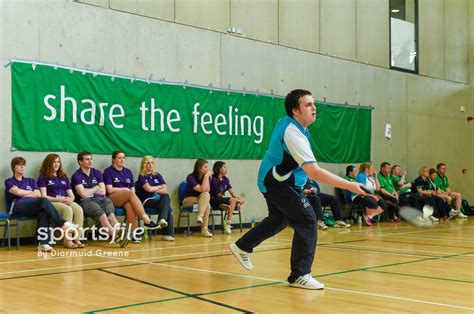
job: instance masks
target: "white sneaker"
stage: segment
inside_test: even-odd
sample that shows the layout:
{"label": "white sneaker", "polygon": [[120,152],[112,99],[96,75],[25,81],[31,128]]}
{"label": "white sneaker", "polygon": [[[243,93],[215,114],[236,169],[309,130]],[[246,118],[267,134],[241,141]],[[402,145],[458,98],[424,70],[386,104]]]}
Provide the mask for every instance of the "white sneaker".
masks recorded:
{"label": "white sneaker", "polygon": [[293,283],[289,283],[290,286],[293,287],[307,289],[311,289],[315,290],[324,289],[325,285],[319,282],[315,279],[313,278],[311,274],[307,274],[303,276],[299,276]]}
{"label": "white sneaker", "polygon": [[231,228],[230,221],[226,221],[225,223],[224,221],[224,227],[223,225],[224,231],[225,234],[230,234],[232,233]]}
{"label": "white sneaker", "polygon": [[43,252],[50,252],[54,250],[54,248],[48,244],[40,244],[39,246],[38,244],[37,250]]}
{"label": "white sneaker", "polygon": [[234,243],[231,243],[229,247],[232,253],[237,259],[243,267],[251,271],[254,267],[250,261],[250,257],[251,253],[246,252],[242,250]]}
{"label": "white sneaker", "polygon": [[438,222],[439,220],[439,219],[433,216],[428,217],[434,222]]}
{"label": "white sneaker", "polygon": [[197,214],[196,223],[201,224],[203,223],[203,215],[199,214]]}
{"label": "white sneaker", "polygon": [[213,237],[213,234],[209,232],[208,228],[203,227],[202,229],[201,227],[201,236],[206,237]]}
{"label": "white sneaker", "polygon": [[165,228],[169,225],[168,224],[165,219],[160,219],[158,223],[158,224],[161,228]]}
{"label": "white sneaker", "polygon": [[169,235],[165,235],[160,238],[164,241],[174,241],[175,239],[173,236]]}
{"label": "white sneaker", "polygon": [[431,216],[432,216],[434,212],[434,208],[428,205],[425,205],[423,208],[423,218],[426,219],[427,219]]}
{"label": "white sneaker", "polygon": [[449,213],[449,219],[453,219],[459,217],[459,213],[461,213],[456,211],[457,210],[451,209],[451,211]]}
{"label": "white sneaker", "polygon": [[458,214],[458,218],[468,218],[468,216],[463,213],[462,212],[461,210]]}
{"label": "white sneaker", "polygon": [[349,228],[350,226],[351,225],[347,223],[342,220],[337,220],[339,221],[335,221],[334,227],[337,228]]}
{"label": "white sneaker", "polygon": [[325,230],[329,229],[328,228],[326,224],[325,225],[324,221],[320,220],[316,223],[318,224],[318,229]]}

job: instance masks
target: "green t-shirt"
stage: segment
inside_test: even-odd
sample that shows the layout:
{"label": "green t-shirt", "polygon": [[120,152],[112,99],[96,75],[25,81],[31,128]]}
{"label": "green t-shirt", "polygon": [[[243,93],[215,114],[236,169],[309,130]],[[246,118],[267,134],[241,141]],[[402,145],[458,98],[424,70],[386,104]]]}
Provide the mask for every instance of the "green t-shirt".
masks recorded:
{"label": "green t-shirt", "polygon": [[396,190],[399,194],[401,194],[409,192],[410,188],[408,187],[400,188],[400,185],[399,187],[398,183],[401,179],[401,177],[393,175],[391,177],[392,183],[394,186]]}
{"label": "green t-shirt", "polygon": [[353,182],[355,181],[355,179],[346,175],[347,176],[342,177],[348,181]]}
{"label": "green t-shirt", "polygon": [[394,192],[395,188],[393,183],[390,177],[383,175],[380,171],[377,175],[380,184],[380,188],[382,188],[384,189],[391,194]]}
{"label": "green t-shirt", "polygon": [[438,183],[436,183],[436,179],[434,180],[429,179],[431,178],[427,178],[427,179],[429,183],[429,189],[434,191],[438,191],[437,190],[439,186],[438,185]]}
{"label": "green t-shirt", "polygon": [[446,191],[446,190],[449,186],[449,184],[448,177],[446,176],[442,177],[438,174],[436,178],[434,184],[435,182],[436,186],[440,188],[441,190]]}

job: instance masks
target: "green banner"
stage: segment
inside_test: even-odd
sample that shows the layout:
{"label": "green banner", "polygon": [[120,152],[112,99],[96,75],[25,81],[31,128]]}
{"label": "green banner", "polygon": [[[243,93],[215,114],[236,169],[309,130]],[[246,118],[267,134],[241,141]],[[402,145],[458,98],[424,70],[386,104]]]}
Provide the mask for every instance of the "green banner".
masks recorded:
{"label": "green banner", "polygon": [[[128,156],[150,155],[168,158],[251,159],[261,159],[266,151],[272,131],[279,118],[285,115],[282,98],[177,85],[129,79],[38,64],[15,62],[12,66],[12,144],[17,150],[33,151],[53,151],[76,152],[87,150],[93,153],[108,154],[117,149],[124,150]],[[321,161],[332,162],[354,162],[370,160],[370,139],[371,117],[370,110],[336,107],[318,103],[318,121],[310,128],[316,157]]]}

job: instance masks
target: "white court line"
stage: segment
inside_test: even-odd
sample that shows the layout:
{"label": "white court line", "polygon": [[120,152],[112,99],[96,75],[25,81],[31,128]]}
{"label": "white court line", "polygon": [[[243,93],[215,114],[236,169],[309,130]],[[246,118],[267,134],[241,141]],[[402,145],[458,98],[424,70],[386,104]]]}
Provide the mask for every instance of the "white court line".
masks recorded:
{"label": "white court line", "polygon": [[[131,261],[148,264],[153,264],[153,262],[141,262],[150,259],[165,259],[171,257],[175,257],[195,255],[211,253],[218,253],[231,252],[228,249],[224,250],[205,252],[197,252],[181,254],[169,255],[163,256],[149,257],[137,259],[127,259],[116,257],[110,257],[94,254],[90,257],[102,257],[112,259],[115,261],[90,263],[74,265],[57,266],[53,267],[41,268],[22,270],[13,271],[5,272],[0,272],[0,275],[4,275],[22,273],[33,272],[47,270],[55,270],[69,268],[75,268],[85,266],[102,265],[114,263],[119,263],[125,261]],[[258,248],[266,248],[278,246],[288,246],[285,244],[277,244],[273,245],[263,245]],[[50,258],[45,260],[52,261]],[[39,262],[39,259],[35,260]],[[259,250],[256,250],[257,253]]]}
{"label": "white court line", "polygon": [[385,237],[395,237],[399,236],[403,238],[415,238],[420,239],[420,238],[424,239],[428,239],[441,240],[450,241],[456,243],[474,243],[474,241],[464,240],[457,239],[453,238],[442,237],[422,235],[423,236],[413,236],[402,234],[400,235],[380,235],[378,236]]}
{"label": "white court line", "polygon": [[[326,290],[330,290],[349,293],[365,295],[383,298],[390,299],[426,304],[459,309],[468,310],[474,310],[474,308],[465,307],[456,305],[428,301],[410,298],[400,297],[383,294],[367,292],[362,291],[345,289],[337,288],[325,287]],[[156,264],[147,262],[142,262],[151,265],[163,267],[168,267],[181,269],[202,272],[210,273],[228,276],[233,276],[237,277],[267,281],[278,283],[287,283],[287,281],[278,280],[269,278],[246,275],[232,273],[226,272],[209,270],[191,267],[189,267],[159,263]]]}
{"label": "white court line", "polygon": [[[234,242],[230,241],[225,241],[227,242],[204,243],[192,245],[175,246],[155,248],[144,249],[132,250],[125,250],[128,252],[134,252],[151,251],[169,249],[174,249],[185,248],[205,246],[225,244],[229,244]],[[19,263],[26,262],[38,262],[43,260],[37,258],[35,259],[18,260],[1,262],[0,261],[0,265],[5,264]],[[104,251],[110,249],[118,249],[118,247],[114,247],[110,246],[112,247],[97,247],[93,249],[96,250],[102,250]],[[84,257],[86,256],[82,256],[78,255],[79,256],[58,256],[53,258],[56,259],[63,259],[77,257]],[[73,251],[67,250],[67,252],[71,252]],[[44,261],[52,261],[47,259]],[[116,252],[120,252],[122,251],[118,251]],[[86,249],[87,251],[87,246]],[[94,256],[96,255],[91,255]]]}
{"label": "white court line", "polygon": [[[357,247],[364,248],[379,249],[387,251],[387,250],[402,251],[406,252],[407,250],[408,249],[396,248],[389,248],[374,246],[370,246],[358,245],[339,243],[336,243],[331,245],[332,246],[340,246]],[[416,254],[417,252],[421,253],[438,254],[443,254],[444,256],[448,252],[432,251],[416,250]],[[454,254],[459,253],[457,252],[451,252]],[[324,247],[328,247],[326,246],[321,246]],[[415,252],[411,252],[414,253],[415,253]],[[411,253],[406,253],[409,254]]]}
{"label": "white court line", "polygon": [[[362,250],[363,251],[357,249],[343,248],[328,246],[324,246],[317,249],[323,249],[339,250],[350,251],[355,251],[368,254],[373,254],[375,255],[382,254],[400,256],[414,257],[419,259],[428,258],[438,259],[443,260],[448,260],[449,258],[449,261],[454,260],[468,262],[473,262],[474,260],[472,259],[467,258],[451,257],[443,257],[443,255],[440,256],[418,255],[406,253],[388,252],[370,252]],[[468,255],[463,255],[466,256]]]}

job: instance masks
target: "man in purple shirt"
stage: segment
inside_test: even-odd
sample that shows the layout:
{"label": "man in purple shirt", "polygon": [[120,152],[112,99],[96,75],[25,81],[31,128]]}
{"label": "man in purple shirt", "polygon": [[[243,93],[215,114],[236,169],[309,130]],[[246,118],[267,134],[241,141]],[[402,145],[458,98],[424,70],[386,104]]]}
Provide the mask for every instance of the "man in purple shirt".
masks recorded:
{"label": "man in purple shirt", "polygon": [[78,154],[77,161],[80,167],[72,176],[71,180],[77,202],[81,205],[86,215],[99,222],[101,226],[107,230],[108,234],[112,236],[117,235],[115,239],[120,247],[124,247],[129,243],[128,234],[123,235],[123,230],[120,229],[120,225],[114,213],[115,208],[111,200],[105,196],[106,193],[102,173],[98,170],[92,167],[92,156],[90,152],[83,151]]}
{"label": "man in purple shirt", "polygon": [[[6,195],[8,204],[10,204],[9,214],[14,215],[16,214],[38,218],[38,230],[42,230],[46,231],[50,225],[50,219],[56,227],[61,227],[66,231],[70,232],[78,226],[64,220],[59,214],[53,205],[47,199],[42,198],[37,185],[34,179],[24,177],[26,166],[26,160],[21,157],[14,157],[11,162],[11,168],[13,173],[12,177],[5,180],[5,188],[8,193]],[[38,243],[38,251],[48,252],[54,250],[50,245],[50,232],[42,233],[37,235]]]}

